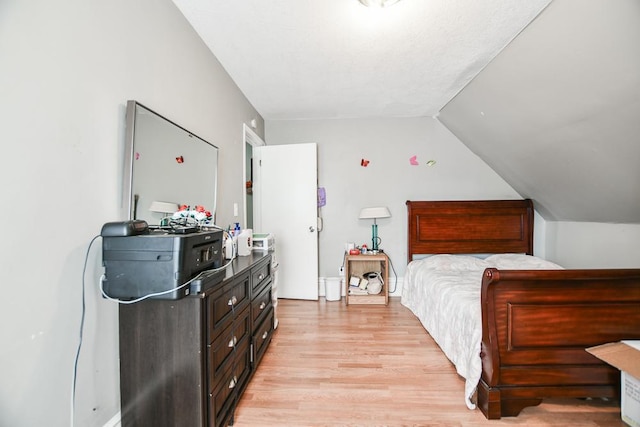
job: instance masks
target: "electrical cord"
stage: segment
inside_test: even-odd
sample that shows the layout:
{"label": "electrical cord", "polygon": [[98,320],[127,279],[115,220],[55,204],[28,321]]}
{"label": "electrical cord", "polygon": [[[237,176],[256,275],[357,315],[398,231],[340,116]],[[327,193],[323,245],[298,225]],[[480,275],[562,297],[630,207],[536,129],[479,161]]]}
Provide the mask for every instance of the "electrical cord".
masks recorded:
{"label": "electrical cord", "polygon": [[151,293],[135,299],[131,300],[122,300],[108,296],[104,291],[103,285],[105,277],[104,273],[100,278],[99,286],[102,296],[109,301],[116,302],[120,304],[132,304],[137,303],[152,297],[165,295],[181,289],[190,284],[190,283],[198,278],[197,276],[186,282],[176,287],[160,292]]}
{"label": "electrical cord", "polygon": [[[123,300],[111,297],[106,294],[103,287],[105,275],[102,275],[99,280],[99,288],[103,297],[108,300],[122,304],[132,304],[140,302],[149,298],[165,295],[179,290],[198,280],[205,278],[211,274],[227,268],[232,263],[236,256],[236,252],[234,249],[231,259],[229,259],[227,263],[219,267],[202,271],[197,275],[186,282],[176,287],[159,292],[152,293],[130,300]],[[203,227],[205,227],[218,229],[229,235],[227,231],[216,225],[208,225]],[[179,226],[186,226],[187,222],[180,221]],[[176,223],[172,224],[172,228],[176,227]],[[198,224],[194,224],[195,227]]]}
{"label": "electrical cord", "polygon": [[389,292],[391,293],[395,293],[397,289],[397,280],[398,282],[397,274],[392,262],[391,258],[387,255],[387,257],[389,261],[389,263],[394,274],[394,289]]}
{"label": "electrical cord", "polygon": [[[86,252],[82,272],[82,305],[80,326],[79,333],[79,340],[74,361],[73,368],[71,389],[70,418],[70,426],[74,427],[75,421],[75,399],[77,383],[78,364],[82,346],[86,311],[86,290],[85,279],[90,251],[96,240],[103,236],[97,235],[92,238],[89,244]],[[216,272],[227,268],[233,261],[236,255],[234,250],[232,258],[226,263],[220,267],[203,271],[188,281],[174,288],[160,292],[148,294],[133,300],[121,300],[110,297],[104,292],[103,286],[105,274],[102,274],[99,279],[99,288],[102,295],[105,299],[122,304],[133,304],[155,296],[161,296],[175,291],[181,289],[194,281],[205,277]],[[207,227],[220,229],[229,236],[229,233],[218,226],[214,225],[208,225]]]}
{"label": "electrical cord", "polygon": [[85,278],[89,255],[91,248],[96,240],[102,236],[96,235],[90,242],[86,252],[82,273],[82,304],[81,319],[79,333],[79,340],[76,352],[73,368],[71,391],[70,425],[73,427],[75,421],[74,417],[75,411],[75,402],[76,388],[78,364],[83,341],[84,323],[85,323],[86,305]]}
{"label": "electrical cord", "polygon": [[99,287],[102,295],[105,299],[122,304],[134,304],[153,297],[169,294],[181,289],[195,281],[206,277],[212,273],[225,269],[234,260],[232,259],[222,266],[212,269],[205,270],[186,282],[176,287],[159,292],[150,293],[135,299],[129,300],[122,300],[108,296],[104,291],[103,285],[105,276],[103,273],[100,278]]}

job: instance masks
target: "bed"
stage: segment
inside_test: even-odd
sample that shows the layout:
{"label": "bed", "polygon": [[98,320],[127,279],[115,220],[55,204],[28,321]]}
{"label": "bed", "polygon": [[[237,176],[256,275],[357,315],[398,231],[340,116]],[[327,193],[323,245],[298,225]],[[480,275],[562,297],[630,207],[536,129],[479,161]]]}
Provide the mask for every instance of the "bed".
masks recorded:
{"label": "bed", "polygon": [[[596,269],[570,270],[533,256],[533,203],[529,200],[501,200],[497,201],[407,201],[408,223],[408,264],[403,286],[402,304],[413,311],[465,380],[465,400],[469,408],[477,406],[489,420],[518,415],[523,408],[540,404],[543,398],[619,398],[619,372],[584,350],[589,347],[623,339],[640,339],[640,269]],[[445,267],[445,278],[433,278],[420,264],[428,264],[430,269]],[[466,284],[455,283],[459,279]]]}

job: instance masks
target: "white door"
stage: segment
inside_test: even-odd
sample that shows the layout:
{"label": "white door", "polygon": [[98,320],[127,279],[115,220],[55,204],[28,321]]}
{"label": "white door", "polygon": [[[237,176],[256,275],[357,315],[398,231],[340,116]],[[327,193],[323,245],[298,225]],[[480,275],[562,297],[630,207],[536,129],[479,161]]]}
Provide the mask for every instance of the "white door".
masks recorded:
{"label": "white door", "polygon": [[254,232],[275,234],[276,258],[279,265],[277,291],[277,298],[318,300],[318,292],[317,167],[317,148],[315,143],[281,145],[254,147],[253,155],[254,169]]}

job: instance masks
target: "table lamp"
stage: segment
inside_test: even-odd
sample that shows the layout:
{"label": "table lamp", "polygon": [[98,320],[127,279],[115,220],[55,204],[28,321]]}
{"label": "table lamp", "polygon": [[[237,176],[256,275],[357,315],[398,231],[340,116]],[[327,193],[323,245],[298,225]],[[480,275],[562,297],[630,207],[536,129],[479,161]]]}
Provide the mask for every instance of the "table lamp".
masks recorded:
{"label": "table lamp", "polygon": [[149,211],[163,214],[163,217],[160,222],[160,226],[164,226],[168,224],[168,220],[169,214],[173,214],[177,211],[179,207],[177,203],[158,201],[153,201],[149,207]]}
{"label": "table lamp", "polygon": [[377,226],[376,219],[381,218],[386,218],[391,217],[391,214],[387,207],[369,207],[367,208],[363,208],[360,213],[359,219],[373,219],[372,232],[372,250],[373,254],[378,253],[379,249],[378,247],[381,240],[378,236],[377,231]]}

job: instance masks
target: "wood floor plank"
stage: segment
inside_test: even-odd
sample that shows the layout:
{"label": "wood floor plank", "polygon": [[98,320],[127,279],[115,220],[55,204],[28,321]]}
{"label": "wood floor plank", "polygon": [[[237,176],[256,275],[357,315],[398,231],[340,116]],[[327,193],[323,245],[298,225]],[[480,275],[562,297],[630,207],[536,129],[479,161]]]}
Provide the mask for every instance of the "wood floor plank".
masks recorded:
{"label": "wood floor plank", "polygon": [[618,402],[570,400],[549,400],[537,407],[527,408],[517,417],[489,421],[477,410],[468,410],[464,402],[464,381],[412,313],[401,305],[398,298],[390,298],[390,306],[364,305],[345,305],[343,301],[314,301],[280,300],[278,306],[279,327],[274,334],[272,342],[236,409],[235,426],[431,426],[464,427],[515,425],[529,426],[623,427]]}

